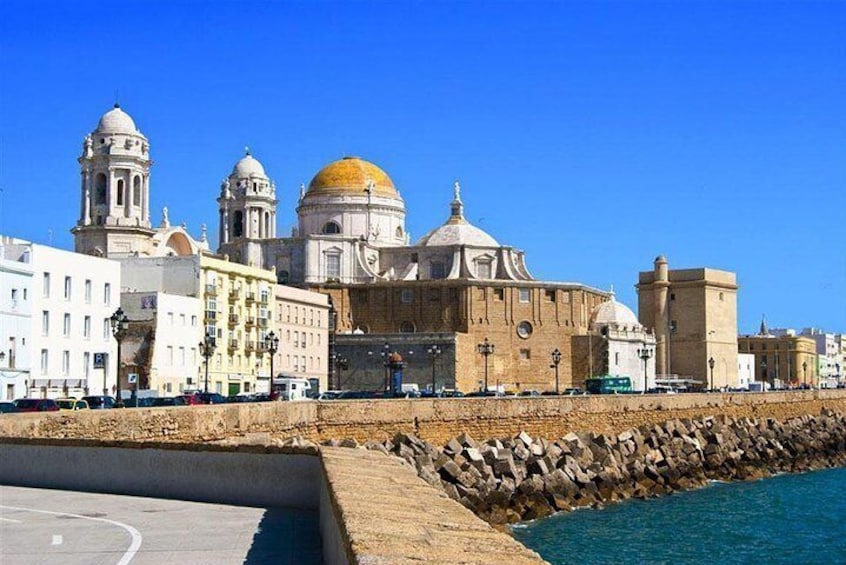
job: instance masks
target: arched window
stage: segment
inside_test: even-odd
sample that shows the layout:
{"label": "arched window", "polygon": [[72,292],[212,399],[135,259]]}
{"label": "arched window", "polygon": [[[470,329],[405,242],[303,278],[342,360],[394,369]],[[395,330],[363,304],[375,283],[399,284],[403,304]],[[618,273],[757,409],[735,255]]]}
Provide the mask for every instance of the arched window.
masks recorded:
{"label": "arched window", "polygon": [[117,206],[124,206],[124,182],[122,178],[117,181],[117,193],[116,198],[117,198],[116,202]]}
{"label": "arched window", "polygon": [[96,175],[95,184],[95,204],[106,204],[107,184],[107,179],[105,174],[100,173]]}
{"label": "arched window", "polygon": [[405,321],[401,323],[400,328],[400,332],[403,333],[415,333],[416,329],[414,323],[409,321]]}
{"label": "arched window", "polygon": [[403,238],[403,231],[402,227],[398,226],[396,229],[395,234],[396,232],[396,238],[400,239]]}
{"label": "arched window", "polygon": [[341,226],[337,222],[333,221],[329,221],[324,225],[322,230],[323,234],[341,234]]}
{"label": "arched window", "polygon": [[233,227],[232,231],[233,233],[233,237],[242,237],[243,233],[243,211],[235,211],[233,215]]}
{"label": "arched window", "polygon": [[270,212],[265,212],[264,217],[264,238],[271,238],[271,217]]}
{"label": "arched window", "polygon": [[482,279],[492,279],[492,261],[488,259],[483,260],[477,260],[477,278]]}
{"label": "arched window", "polygon": [[141,176],[135,176],[133,180],[133,191],[132,202],[134,206],[141,206]]}

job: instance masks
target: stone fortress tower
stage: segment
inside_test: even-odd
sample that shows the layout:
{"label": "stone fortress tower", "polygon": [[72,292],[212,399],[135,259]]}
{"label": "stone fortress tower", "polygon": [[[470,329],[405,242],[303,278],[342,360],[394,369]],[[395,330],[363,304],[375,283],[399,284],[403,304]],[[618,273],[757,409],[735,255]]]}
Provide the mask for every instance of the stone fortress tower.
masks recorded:
{"label": "stone fortress tower", "polygon": [[75,236],[75,252],[106,257],[127,256],[146,248],[148,240],[155,234],[150,222],[149,199],[149,181],[151,164],[148,140],[138,129],[131,117],[116,104],[114,108],[104,114],[100,119],[95,130],[85,137],[82,154],[79,158],[81,178],[81,190],[80,217],[72,232]]}

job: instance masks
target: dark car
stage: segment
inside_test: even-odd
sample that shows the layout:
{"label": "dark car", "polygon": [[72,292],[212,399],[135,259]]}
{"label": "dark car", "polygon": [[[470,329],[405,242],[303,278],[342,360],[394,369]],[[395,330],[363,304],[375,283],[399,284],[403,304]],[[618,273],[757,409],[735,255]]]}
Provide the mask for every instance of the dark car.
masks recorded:
{"label": "dark car", "polygon": [[41,399],[26,398],[14,400],[14,404],[19,412],[30,412],[53,411],[59,411],[60,409],[57,403],[52,399]]}
{"label": "dark car", "polygon": [[200,393],[196,395],[199,399],[201,404],[221,404],[226,403],[226,398],[218,393]]}
{"label": "dark car", "polygon": [[173,406],[182,406],[186,404],[183,398],[180,396],[178,397],[157,397],[152,399],[151,405],[152,407]]}
{"label": "dark car", "polygon": [[90,409],[110,409],[115,407],[115,399],[110,396],[99,396],[96,395],[92,396],[85,396],[81,399],[87,401]]}
{"label": "dark car", "polygon": [[0,402],[0,414],[10,413],[14,413],[19,412],[18,408],[16,406],[13,402]]}

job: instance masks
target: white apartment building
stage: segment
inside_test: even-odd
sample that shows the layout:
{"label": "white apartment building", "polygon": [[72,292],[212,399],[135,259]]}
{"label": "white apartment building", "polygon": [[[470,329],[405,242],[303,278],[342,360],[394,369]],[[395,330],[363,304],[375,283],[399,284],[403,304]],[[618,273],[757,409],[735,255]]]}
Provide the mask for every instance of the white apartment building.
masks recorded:
{"label": "white apartment building", "polygon": [[328,328],[329,304],[327,295],[282,285],[275,285],[276,319],[273,330],[279,339],[278,350],[274,358],[274,371],[277,375],[293,376],[318,381],[320,390],[326,390],[328,381],[329,364],[328,355]]}
{"label": "white apartment building", "polygon": [[[135,373],[138,377],[138,391],[145,391],[140,395],[169,396],[181,393],[187,389],[199,389],[202,381],[201,358],[199,343],[203,340],[202,301],[196,297],[174,295],[162,292],[129,292],[120,294],[122,306],[130,322],[130,334],[122,345],[121,357],[127,373]],[[124,388],[123,397],[129,396],[131,389]],[[127,382],[122,382],[123,388],[131,385]]]}
{"label": "white apartment building", "polygon": [[[32,310],[32,270],[30,265],[14,259],[7,259],[4,251],[0,256],[0,314],[0,400],[10,401],[27,395],[27,389],[30,379],[31,362],[30,357],[30,334]],[[5,237],[0,245],[6,244]]]}
{"label": "white apartment building", "polygon": [[[58,397],[68,395],[101,394],[104,390],[113,395],[116,390],[116,343],[112,334],[110,318],[119,305],[120,265],[114,261],[54,248],[12,238],[2,238],[3,265],[17,264],[18,271],[31,274],[8,278],[14,284],[21,283],[21,288],[2,286],[10,301],[14,290],[19,309],[29,310],[29,324],[26,331],[18,318],[14,327],[5,323],[13,317],[3,316],[3,339],[6,358],[2,364],[5,368],[14,352],[15,365],[29,372],[24,377],[24,390],[20,392],[16,381],[13,392],[16,397],[25,396]],[[26,275],[30,278],[28,287],[23,285]],[[10,387],[4,387],[3,395],[10,393]]]}
{"label": "white apartment building", "polygon": [[738,382],[737,387],[743,389],[749,389],[749,383],[755,381],[755,354],[750,354],[738,353]]}

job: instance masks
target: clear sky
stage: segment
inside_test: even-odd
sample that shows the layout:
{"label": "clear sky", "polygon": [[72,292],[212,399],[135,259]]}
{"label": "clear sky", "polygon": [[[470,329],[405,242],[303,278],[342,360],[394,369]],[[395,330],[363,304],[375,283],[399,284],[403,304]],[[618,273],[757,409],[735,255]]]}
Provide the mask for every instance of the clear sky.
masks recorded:
{"label": "clear sky", "polygon": [[740,333],[755,332],[764,313],[771,327],[820,327],[842,333],[846,326],[846,2],[645,3],[503,2],[26,2],[2,0],[0,16],[0,233],[72,249],[70,229],[79,217],[79,168],[82,140],[116,98],[152,143],[151,212],[155,221],[166,204],[172,223],[184,222],[196,238],[204,222],[216,247],[218,186],[248,145],[278,186],[278,234],[291,233],[299,184],[342,155],[360,155],[387,170],[407,203],[407,228],[414,240],[447,219],[454,178],[460,179],[467,218],[505,244],[526,250],[529,268],[537,279],[580,282],[607,290],[613,283],[619,299],[636,310],[636,276],[663,252],[673,268],[710,267],[738,273]]}

